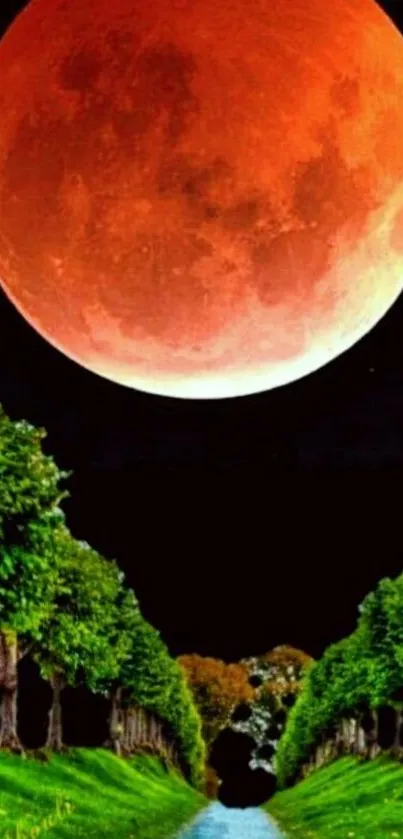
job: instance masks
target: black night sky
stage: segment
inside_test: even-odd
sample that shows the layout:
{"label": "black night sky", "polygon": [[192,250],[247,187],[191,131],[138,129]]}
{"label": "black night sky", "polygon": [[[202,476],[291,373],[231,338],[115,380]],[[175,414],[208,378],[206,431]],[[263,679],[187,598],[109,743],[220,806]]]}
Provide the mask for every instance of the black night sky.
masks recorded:
{"label": "black night sky", "polygon": [[[403,300],[402,296],[375,329],[348,352],[309,377],[282,388],[255,396],[217,401],[186,401],[146,395],[114,384],[84,370],[51,347],[27,324],[0,292],[0,401],[12,419],[25,418],[48,429],[46,447],[61,467],[74,470],[68,486],[72,498],[63,505],[73,534],[119,562],[139,597],[145,616],[160,629],[173,654],[192,651],[232,660],[264,651],[277,644],[289,643],[317,656],[328,644],[353,630],[358,603],[381,576],[398,574],[403,568]],[[1,0],[0,29],[3,33],[24,2]],[[403,11],[389,1],[382,4],[403,33]]]}

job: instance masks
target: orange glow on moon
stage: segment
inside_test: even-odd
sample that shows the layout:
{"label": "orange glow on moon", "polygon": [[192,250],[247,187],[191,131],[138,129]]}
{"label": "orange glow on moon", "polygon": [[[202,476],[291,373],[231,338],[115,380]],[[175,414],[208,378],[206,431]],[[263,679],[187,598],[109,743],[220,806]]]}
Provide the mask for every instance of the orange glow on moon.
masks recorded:
{"label": "orange glow on moon", "polygon": [[104,377],[147,392],[185,398],[217,398],[237,396],[277,387],[314,371],[351,346],[375,325],[397,298],[403,285],[403,38],[373,0],[199,0],[32,0],[0,42],[0,277],[5,292],[32,326],[67,356]]}

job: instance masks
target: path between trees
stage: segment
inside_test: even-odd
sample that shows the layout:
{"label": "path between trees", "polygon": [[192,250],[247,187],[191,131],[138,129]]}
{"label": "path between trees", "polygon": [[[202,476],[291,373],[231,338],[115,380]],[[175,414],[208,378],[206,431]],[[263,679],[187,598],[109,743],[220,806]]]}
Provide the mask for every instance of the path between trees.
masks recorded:
{"label": "path between trees", "polygon": [[199,814],[195,821],[178,835],[177,839],[285,839],[284,835],[278,829],[272,820],[259,808],[235,809],[226,808],[219,803],[214,803]]}

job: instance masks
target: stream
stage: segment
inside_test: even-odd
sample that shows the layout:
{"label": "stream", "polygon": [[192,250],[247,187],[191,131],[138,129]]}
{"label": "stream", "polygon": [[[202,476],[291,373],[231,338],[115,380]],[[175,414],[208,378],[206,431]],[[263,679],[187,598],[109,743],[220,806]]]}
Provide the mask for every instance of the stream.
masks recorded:
{"label": "stream", "polygon": [[188,826],[178,835],[177,839],[285,839],[284,834],[282,834],[274,823],[264,811],[258,808],[237,809],[224,807],[220,802],[213,804],[199,814],[192,824]]}

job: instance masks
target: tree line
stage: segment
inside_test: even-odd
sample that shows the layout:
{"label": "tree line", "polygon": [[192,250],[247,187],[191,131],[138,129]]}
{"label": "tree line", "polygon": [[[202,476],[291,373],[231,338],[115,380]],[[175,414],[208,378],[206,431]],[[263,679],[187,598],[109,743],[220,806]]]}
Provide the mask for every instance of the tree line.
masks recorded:
{"label": "tree line", "polygon": [[168,739],[170,758],[174,757],[194,784],[201,782],[204,763],[204,747],[199,716],[180,666],[170,655],[158,632],[143,617],[134,591],[126,585],[125,578],[115,561],[107,559],[85,542],[75,539],[69,530],[60,504],[69,493],[60,486],[72,474],[59,469],[52,457],[44,453],[41,444],[47,432],[24,421],[11,420],[0,405],[0,748],[22,749],[18,734],[18,663],[29,654],[39,666],[41,676],[51,684],[53,698],[48,721],[47,748],[60,749],[63,744],[63,727],[61,693],[66,686],[87,688],[108,698],[110,703],[109,738],[106,744],[119,754],[130,753],[138,743],[161,745]]}
{"label": "tree line", "polygon": [[308,665],[303,680],[302,690],[288,717],[286,728],[280,740],[276,758],[276,770],[280,786],[290,786],[313,769],[344,754],[357,754],[363,759],[371,759],[383,751],[400,758],[403,748],[403,574],[394,579],[383,578],[374,591],[368,594],[360,606],[356,628],[351,635],[328,647],[320,660]]}

